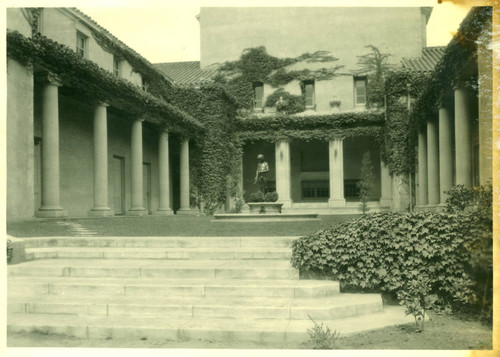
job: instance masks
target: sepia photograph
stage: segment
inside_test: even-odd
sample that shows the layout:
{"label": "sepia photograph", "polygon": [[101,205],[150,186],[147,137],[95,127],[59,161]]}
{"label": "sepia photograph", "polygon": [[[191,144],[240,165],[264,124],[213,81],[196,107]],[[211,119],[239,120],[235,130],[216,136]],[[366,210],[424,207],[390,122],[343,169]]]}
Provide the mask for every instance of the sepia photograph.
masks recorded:
{"label": "sepia photograph", "polygon": [[494,250],[498,259],[498,239],[494,239],[494,216],[498,220],[498,127],[494,119],[498,97],[498,41],[498,8],[486,1],[439,1],[365,2],[243,1],[129,2],[8,2],[5,10],[4,120],[0,130],[5,154],[2,163],[2,223],[5,332],[3,350],[7,356],[191,354],[219,355],[276,353],[286,356],[330,350],[417,355],[450,350],[491,355],[498,351],[498,321],[494,319]]}

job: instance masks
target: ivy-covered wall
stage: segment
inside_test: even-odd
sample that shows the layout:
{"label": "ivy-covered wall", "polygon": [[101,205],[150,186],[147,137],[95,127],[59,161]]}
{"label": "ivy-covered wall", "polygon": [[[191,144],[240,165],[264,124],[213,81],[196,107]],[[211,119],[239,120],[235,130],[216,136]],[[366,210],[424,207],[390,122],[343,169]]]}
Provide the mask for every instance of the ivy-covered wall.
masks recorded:
{"label": "ivy-covered wall", "polygon": [[191,175],[192,193],[195,203],[204,200],[207,213],[212,213],[219,205],[225,202],[227,193],[226,188],[228,176],[232,176],[235,182],[239,180],[237,168],[241,154],[241,147],[236,144],[234,138],[234,117],[236,116],[235,103],[220,85],[214,84],[207,84],[198,89],[192,88],[175,88],[172,93],[172,100],[181,109],[199,120],[206,129],[191,139]]}

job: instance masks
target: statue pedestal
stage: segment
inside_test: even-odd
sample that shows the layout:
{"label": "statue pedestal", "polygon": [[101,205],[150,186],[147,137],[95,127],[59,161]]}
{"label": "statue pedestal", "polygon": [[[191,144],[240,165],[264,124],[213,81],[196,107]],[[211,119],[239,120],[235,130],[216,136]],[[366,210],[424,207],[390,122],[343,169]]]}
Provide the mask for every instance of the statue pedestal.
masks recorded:
{"label": "statue pedestal", "polygon": [[272,214],[281,213],[281,209],[283,205],[283,203],[271,202],[254,202],[250,203],[247,203],[250,209],[250,214]]}

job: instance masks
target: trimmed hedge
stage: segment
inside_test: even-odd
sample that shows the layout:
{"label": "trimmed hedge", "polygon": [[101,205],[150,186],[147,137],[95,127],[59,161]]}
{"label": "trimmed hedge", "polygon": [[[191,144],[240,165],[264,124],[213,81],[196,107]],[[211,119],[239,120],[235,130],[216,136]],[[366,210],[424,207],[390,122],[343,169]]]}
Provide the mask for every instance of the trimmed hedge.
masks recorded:
{"label": "trimmed hedge", "polygon": [[[337,279],[344,284],[357,288],[384,291],[405,299],[405,295],[416,288],[410,284],[416,281],[426,281],[426,286],[421,286],[424,295],[435,294],[444,305],[473,305],[479,303],[485,290],[483,285],[477,279],[489,279],[485,277],[478,277],[477,272],[482,270],[473,262],[479,262],[477,255],[491,259],[491,223],[482,219],[479,214],[463,213],[378,213],[361,217],[352,221],[343,223],[298,239],[293,244],[292,265],[303,273],[309,271]],[[486,267],[485,271],[491,274],[491,267]]]}

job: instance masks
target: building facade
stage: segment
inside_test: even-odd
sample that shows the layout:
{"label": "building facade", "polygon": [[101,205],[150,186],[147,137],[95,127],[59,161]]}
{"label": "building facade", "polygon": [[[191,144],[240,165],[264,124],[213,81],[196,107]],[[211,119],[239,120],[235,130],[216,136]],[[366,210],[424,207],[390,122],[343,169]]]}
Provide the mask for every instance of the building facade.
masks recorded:
{"label": "building facade", "polygon": [[[77,9],[63,8],[46,8],[35,10],[11,7],[7,11],[8,47],[9,53],[7,64],[7,221],[14,221],[42,217],[172,214],[174,205],[173,191],[177,192],[176,210],[189,212],[189,139],[177,140],[174,132],[169,134],[160,122],[167,117],[174,122],[181,117],[197,122],[169,105],[159,102],[157,108],[165,114],[149,112],[147,102],[155,101],[147,91],[146,77],[155,71],[151,64]],[[49,54],[40,53],[38,57],[23,61],[19,49],[21,44],[37,44]],[[55,64],[50,62],[50,53],[58,60],[68,59],[68,67],[62,62]],[[135,68],[128,58],[133,58],[142,68]],[[114,88],[128,92],[114,93]],[[96,75],[94,81],[88,74]]]}
{"label": "building facade", "polygon": [[[446,64],[447,48],[426,48],[426,24],[431,14],[431,8],[201,8],[200,16],[201,61],[151,64],[79,10],[67,8],[47,8],[35,10],[12,8],[7,10],[8,47],[7,76],[7,221],[40,217],[138,215],[195,213],[190,204],[190,134],[204,126],[160,96],[149,93],[150,85],[161,77],[166,86],[195,86],[214,80],[222,63],[237,60],[247,48],[265,47],[269,55],[279,58],[297,57],[305,53],[319,54],[284,67],[285,72],[336,70],[331,78],[301,78],[277,86],[262,80],[253,84],[253,105],[246,117],[255,123],[279,117],[277,102],[267,100],[279,90],[304,98],[304,111],[286,116],[289,123],[302,120],[311,124],[322,121],[334,126],[336,120],[354,115],[358,118],[384,117],[383,107],[368,105],[367,74],[360,62],[360,56],[367,54],[372,46],[389,56],[387,62],[392,68],[431,72],[443,56]],[[372,211],[391,209],[397,211],[410,209],[415,195],[417,209],[436,210],[446,201],[446,192],[452,185],[463,184],[468,187],[485,183],[491,178],[491,57],[486,56],[489,41],[485,38],[477,43],[476,57],[467,59],[466,73],[455,73],[455,81],[442,96],[433,114],[420,129],[418,136],[418,163],[414,193],[407,177],[392,174],[382,158],[380,137],[361,131],[355,135],[338,134],[306,140],[293,135],[294,128],[280,128],[291,135],[256,138],[244,142],[238,186],[246,199],[259,188],[254,182],[258,154],[263,154],[269,164],[268,191],[276,190],[285,211],[339,214],[360,212],[358,184],[361,178],[362,158],[368,151],[371,155],[374,179],[368,205]],[[463,81],[480,77],[478,95]],[[233,201],[228,197],[226,210],[233,209]],[[245,127],[245,116],[237,120]],[[273,132],[270,127],[261,132]]]}
{"label": "building facade", "polygon": [[[314,122],[318,117],[339,114],[381,112],[382,108],[369,107],[367,97],[367,72],[360,62],[360,57],[370,52],[371,45],[387,56],[387,64],[395,69],[400,68],[402,59],[408,57],[420,57],[426,45],[426,25],[431,13],[431,8],[272,8],[202,8],[199,17],[200,27],[201,55],[200,70],[208,70],[219,64],[237,59],[246,49],[264,46],[270,55],[280,58],[296,57],[306,53],[320,53],[319,59],[296,62],[286,67],[287,72],[307,70],[312,71],[337,68],[334,78],[303,80],[296,79],[277,87],[269,83],[254,83],[255,99],[254,116],[272,116],[276,114],[276,107],[266,99],[277,90],[284,90],[292,95],[303,96],[305,101],[305,111],[293,115],[307,117]],[[286,211],[300,212],[312,210],[328,214],[359,212],[359,190],[357,185],[361,179],[361,166],[363,155],[369,151],[374,168],[374,179],[369,205],[372,211],[385,209],[406,210],[410,204],[407,183],[400,177],[391,177],[386,164],[382,160],[379,141],[371,135],[339,136],[329,140],[287,140],[251,142],[245,145],[242,163],[242,188],[246,195],[257,190],[257,186],[253,183],[257,154],[263,154],[270,163],[270,189],[276,189]],[[330,63],[328,57],[334,57]]]}

